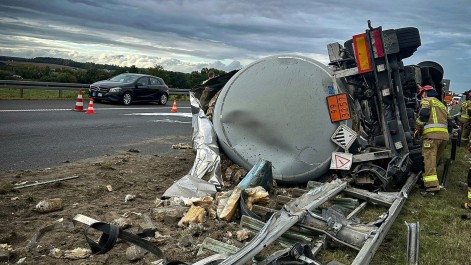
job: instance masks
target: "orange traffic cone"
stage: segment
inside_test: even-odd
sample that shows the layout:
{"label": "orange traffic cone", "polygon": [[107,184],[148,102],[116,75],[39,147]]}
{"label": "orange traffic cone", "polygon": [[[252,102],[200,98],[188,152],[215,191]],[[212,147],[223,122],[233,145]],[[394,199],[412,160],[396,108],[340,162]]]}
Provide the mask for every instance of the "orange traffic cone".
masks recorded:
{"label": "orange traffic cone", "polygon": [[74,110],[75,111],[83,112],[84,111],[83,104],[82,91],[83,90],[79,89],[79,92],[76,103]]}
{"label": "orange traffic cone", "polygon": [[177,106],[176,101],[175,99],[171,110],[172,113],[176,113],[177,111]]}
{"label": "orange traffic cone", "polygon": [[89,103],[86,113],[89,114],[95,114],[95,111],[93,105],[93,100],[91,97]]}

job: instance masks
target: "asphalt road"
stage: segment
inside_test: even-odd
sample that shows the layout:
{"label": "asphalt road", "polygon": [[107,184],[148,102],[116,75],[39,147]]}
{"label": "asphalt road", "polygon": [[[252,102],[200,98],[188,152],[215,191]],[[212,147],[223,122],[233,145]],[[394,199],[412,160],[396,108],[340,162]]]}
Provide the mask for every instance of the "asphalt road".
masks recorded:
{"label": "asphalt road", "polygon": [[[0,100],[0,171],[25,169],[32,169],[52,167],[87,158],[92,158],[133,149],[145,154],[164,154],[172,152],[171,145],[180,142],[188,143],[192,133],[190,103],[186,101],[177,102],[178,113],[170,113],[173,101],[164,106],[150,103],[127,106],[104,103],[94,103],[95,114],[72,111],[75,106],[76,102],[71,100]],[[84,100],[84,109],[88,108],[88,100]]]}

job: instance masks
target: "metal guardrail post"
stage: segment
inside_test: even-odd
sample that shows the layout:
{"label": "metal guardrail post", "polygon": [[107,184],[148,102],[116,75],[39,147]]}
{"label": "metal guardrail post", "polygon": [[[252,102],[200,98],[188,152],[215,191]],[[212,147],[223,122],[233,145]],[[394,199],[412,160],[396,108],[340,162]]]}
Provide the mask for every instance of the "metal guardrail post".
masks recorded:
{"label": "metal guardrail post", "polygon": [[418,265],[419,248],[420,228],[419,222],[415,223],[409,223],[405,222],[406,225],[408,230],[407,251],[408,265]]}

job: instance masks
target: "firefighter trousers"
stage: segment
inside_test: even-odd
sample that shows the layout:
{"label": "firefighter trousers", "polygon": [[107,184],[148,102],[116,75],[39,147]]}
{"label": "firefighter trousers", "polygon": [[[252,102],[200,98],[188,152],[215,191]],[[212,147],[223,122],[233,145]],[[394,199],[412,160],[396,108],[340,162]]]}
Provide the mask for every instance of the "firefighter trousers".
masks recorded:
{"label": "firefighter trousers", "polygon": [[[470,140],[469,137],[471,130],[471,119],[461,119],[462,132],[461,136],[461,140],[464,141],[468,141]],[[466,144],[468,144],[467,142]]]}
{"label": "firefighter trousers", "polygon": [[437,173],[437,163],[439,159],[442,155],[447,145],[447,140],[437,139],[432,139],[424,138],[422,145],[422,154],[424,158],[424,165],[425,171],[423,177],[424,185],[426,189],[435,188],[439,188],[439,183]]}

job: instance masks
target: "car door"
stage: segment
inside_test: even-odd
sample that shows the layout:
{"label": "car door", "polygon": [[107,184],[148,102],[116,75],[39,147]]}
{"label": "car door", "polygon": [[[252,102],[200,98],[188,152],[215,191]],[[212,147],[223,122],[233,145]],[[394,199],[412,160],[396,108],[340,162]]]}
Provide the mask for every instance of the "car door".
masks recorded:
{"label": "car door", "polygon": [[150,77],[150,83],[151,97],[156,100],[159,100],[160,98],[161,92],[162,94],[162,90],[161,88],[162,84],[160,80],[156,78],[152,77]]}
{"label": "car door", "polygon": [[134,89],[134,96],[135,100],[148,100],[149,98],[150,91],[149,84],[149,77],[140,77],[136,82],[136,86]]}

